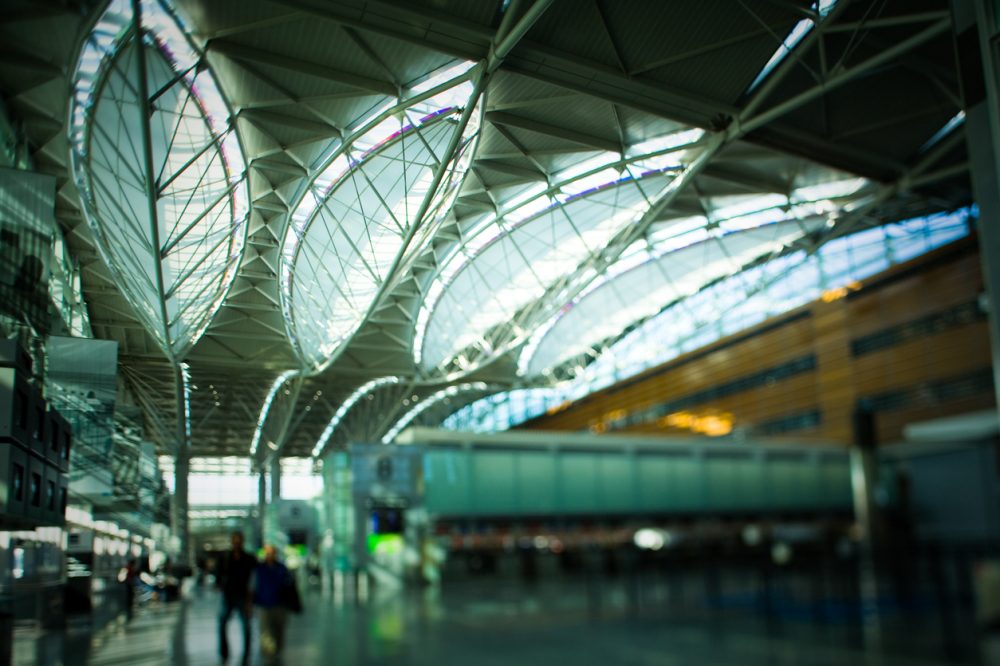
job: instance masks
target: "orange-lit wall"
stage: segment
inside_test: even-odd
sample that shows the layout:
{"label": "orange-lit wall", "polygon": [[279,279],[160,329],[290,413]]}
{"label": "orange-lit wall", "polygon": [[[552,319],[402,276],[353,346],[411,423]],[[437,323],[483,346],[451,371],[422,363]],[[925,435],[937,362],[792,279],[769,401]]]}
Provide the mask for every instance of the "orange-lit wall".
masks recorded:
{"label": "orange-lit wall", "polygon": [[599,432],[679,434],[694,431],[724,434],[732,427],[753,435],[850,443],[854,409],[862,398],[874,406],[878,442],[900,441],[904,424],[990,407],[995,403],[986,319],[977,301],[983,289],[976,239],[969,238],[950,245],[791,312],[679,358],[522,425],[528,429],[589,430]]}

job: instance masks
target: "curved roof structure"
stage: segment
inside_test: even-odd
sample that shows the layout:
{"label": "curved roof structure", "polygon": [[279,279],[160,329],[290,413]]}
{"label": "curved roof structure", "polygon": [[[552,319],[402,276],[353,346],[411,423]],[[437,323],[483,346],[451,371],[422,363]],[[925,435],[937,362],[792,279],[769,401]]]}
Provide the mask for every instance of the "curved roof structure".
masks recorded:
{"label": "curved roof structure", "polygon": [[571,285],[578,270],[590,260],[598,258],[616,236],[637,222],[669,191],[671,182],[689,161],[701,132],[683,131],[645,144],[634,159],[623,161],[613,154],[601,154],[556,174],[551,187],[536,187],[509,201],[500,215],[488,215],[473,225],[450,256],[443,261],[427,294],[417,324],[415,354],[421,367],[430,372],[467,372],[493,359],[521,341],[547,307],[556,302],[548,292]]}
{"label": "curved roof structure", "polygon": [[526,347],[521,356],[521,371],[528,376],[544,375],[561,362],[587,352],[605,340],[614,337],[632,323],[650,317],[668,304],[680,301],[714,281],[738,271],[746,264],[779,252],[790,243],[824,224],[826,220],[812,220],[805,222],[781,222],[702,241],[675,251],[662,254],[601,283],[562,311],[556,320],[534,344]]}
{"label": "curved roof structure", "polygon": [[[500,391],[457,408],[440,422],[445,428],[482,432],[508,429],[618,381],[649,369],[821,297],[824,291],[842,289],[881,271],[970,234],[971,210],[966,210],[871,228],[830,241],[811,254],[799,248],[765,261],[756,262],[734,274],[714,282],[653,315],[575,356],[564,360],[561,372],[552,372],[552,378],[564,380],[554,385],[545,381],[541,387]],[[559,318],[553,328],[540,331],[541,344],[534,350],[527,346],[523,354],[528,362],[541,364],[550,333],[557,332],[564,321]],[[620,275],[627,278],[635,271],[657,263],[654,259]],[[611,286],[618,278],[603,283],[593,293]],[[578,305],[587,309],[591,305],[586,295]],[[586,336],[586,328],[577,330]]]}
{"label": "curved roof structure", "polygon": [[[9,0],[0,27],[0,94],[30,148],[35,169],[58,179],[56,215],[79,271],[93,336],[117,341],[126,392],[148,413],[177,402],[175,365],[188,363],[192,455],[309,455],[350,396],[374,379],[399,378],[350,410],[328,441],[338,447],[350,435],[379,439],[421,401],[459,383],[509,389],[573,378],[576,392],[635,371],[667,352],[655,339],[668,329],[684,334],[668,351],[698,344],[795,301],[787,276],[835,278],[836,255],[822,250],[857,232],[885,231],[856,257],[920,243],[926,231],[893,222],[968,206],[971,196],[950,4],[944,0],[861,2],[675,0],[602,2],[474,0],[140,0],[137,23],[132,1],[44,3]],[[465,390],[420,412],[420,422],[477,394]],[[172,451],[175,429],[149,417],[160,450]],[[365,421],[369,406],[385,412],[375,424]]]}
{"label": "curved roof structure", "polygon": [[229,121],[229,114],[209,69],[202,67],[201,55],[186,39],[174,16],[156,1],[140,3],[140,16],[134,16],[130,2],[115,0],[99,19],[82,50],[76,70],[70,129],[74,172],[84,211],[98,245],[125,298],[169,358],[180,359],[196,343],[209,324],[234,279],[246,235],[248,207],[242,152]]}
{"label": "curved roof structure", "polygon": [[[747,267],[781,255],[798,241],[815,235],[829,225],[829,214],[858,199],[865,185],[863,179],[845,178],[816,185],[792,186],[788,196],[776,193],[722,198],[705,202],[705,215],[669,221],[591,283],[577,298],[566,304],[548,324],[539,327],[520,355],[519,371],[529,377],[549,376],[556,365],[582,354],[599,355],[601,342],[615,338],[627,328],[700,291],[716,281],[741,272]],[[800,174],[808,182],[815,172]]]}
{"label": "curved roof structure", "polygon": [[282,248],[282,295],[289,335],[306,369],[315,371],[329,363],[367,316],[378,295],[404,257],[420,250],[449,212],[471,162],[481,120],[476,108],[481,88],[468,80],[475,70],[446,83],[443,92],[387,110],[346,143],[317,175],[293,214]]}
{"label": "curved roof structure", "polygon": [[467,400],[476,396],[491,392],[490,386],[483,382],[469,382],[460,384],[451,384],[420,400],[394,422],[381,438],[381,442],[386,444],[392,443],[399,434],[405,429],[419,424],[424,419],[436,426],[449,414],[456,409],[452,404],[452,399],[461,394]]}

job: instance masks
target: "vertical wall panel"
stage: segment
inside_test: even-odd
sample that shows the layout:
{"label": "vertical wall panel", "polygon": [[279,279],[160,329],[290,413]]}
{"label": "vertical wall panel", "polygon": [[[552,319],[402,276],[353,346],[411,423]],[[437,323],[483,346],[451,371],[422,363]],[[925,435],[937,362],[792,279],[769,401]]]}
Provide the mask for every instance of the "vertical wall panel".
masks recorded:
{"label": "vertical wall panel", "polygon": [[554,453],[544,452],[526,452],[518,456],[518,466],[520,495],[519,500],[521,513],[543,515],[555,513],[559,508],[558,486],[556,476],[556,459]]}

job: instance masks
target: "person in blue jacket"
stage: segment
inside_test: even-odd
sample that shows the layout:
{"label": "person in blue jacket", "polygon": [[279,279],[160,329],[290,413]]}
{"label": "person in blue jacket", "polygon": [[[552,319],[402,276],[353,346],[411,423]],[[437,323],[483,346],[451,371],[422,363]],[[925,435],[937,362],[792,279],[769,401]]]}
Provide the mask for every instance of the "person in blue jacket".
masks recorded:
{"label": "person in blue jacket", "polygon": [[283,590],[292,583],[291,574],[285,565],[278,560],[276,547],[272,544],[267,544],[264,549],[264,559],[255,570],[254,602],[259,609],[261,652],[265,658],[272,662],[279,660],[283,645],[287,610],[284,604]]}

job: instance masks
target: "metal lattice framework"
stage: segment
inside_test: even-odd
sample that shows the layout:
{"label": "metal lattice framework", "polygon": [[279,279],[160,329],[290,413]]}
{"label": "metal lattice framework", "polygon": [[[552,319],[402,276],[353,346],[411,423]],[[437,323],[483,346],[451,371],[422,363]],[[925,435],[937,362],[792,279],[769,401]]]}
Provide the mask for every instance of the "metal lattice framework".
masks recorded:
{"label": "metal lattice framework", "polygon": [[[56,214],[80,273],[94,335],[119,341],[123,377],[161,451],[172,452],[177,428],[163,411],[189,403],[193,454],[206,455],[308,455],[358,388],[379,377],[400,378],[346,411],[326,443],[335,448],[351,437],[380,438],[421,402],[462,383],[505,388],[543,384],[589,372],[596,357],[663,312],[678,312],[723,283],[744,294],[759,288],[750,279],[738,289],[729,281],[771,265],[778,281],[793,257],[814,256],[825,242],[911,216],[953,209],[970,201],[960,89],[946,0],[681,2],[528,0],[175,0],[42,2],[10,0],[1,29],[0,92],[31,146],[34,168],[58,178]],[[660,286],[637,303],[631,283],[651,280]],[[440,400],[413,418],[424,424],[443,413]],[[472,390],[449,397],[451,407],[477,395]],[[706,270],[682,271],[697,258]]]}
{"label": "metal lattice framework", "polygon": [[476,110],[484,76],[479,68],[437,86],[434,80],[409,88],[416,96],[405,105],[389,108],[343,144],[319,174],[293,213],[282,249],[282,294],[290,338],[306,369],[314,372],[329,364],[346,341],[367,318],[368,312],[405,258],[424,247],[450,209],[467,172],[481,121]]}
{"label": "metal lattice framework", "polygon": [[[845,293],[851,285],[893,265],[969,235],[972,211],[966,209],[900,223],[860,227],[850,235],[828,241],[811,250],[798,243],[787,247],[777,255],[759,258],[731,275],[711,282],[682,299],[676,299],[657,313],[635,319],[630,326],[572,355],[563,352],[544,372],[547,379],[535,388],[499,391],[458,408],[436,423],[453,429],[483,431],[507,429],[551,411],[558,411],[571,401],[742,330],[828,294]],[[536,335],[542,344],[523,348],[522,362],[535,362],[549,340],[565,322],[560,317],[551,329],[542,328]],[[597,286],[594,295],[640,268],[652,269],[655,259]],[[589,294],[577,304],[584,309],[591,306]]]}
{"label": "metal lattice framework", "polygon": [[[865,183],[862,179],[846,178],[816,186],[794,187],[794,178],[787,193],[725,196],[701,201],[705,213],[687,218],[675,219],[629,250],[599,278],[591,282],[586,289],[543,326],[538,327],[520,355],[519,370],[528,377],[545,376],[555,366],[614,337],[634,323],[654,315],[669,304],[683,304],[686,298],[720,279],[742,272],[745,268],[786,253],[791,246],[820,237],[831,226],[829,215],[863,196]],[[797,173],[799,181],[814,182],[815,173]]]}
{"label": "metal lattice framework", "polygon": [[342,448],[351,442],[365,442],[376,441],[392,424],[394,414],[398,414],[400,410],[419,400],[419,396],[413,393],[413,386],[397,377],[392,376],[374,379],[360,386],[343,401],[332,417],[318,440],[312,453],[316,457],[321,456],[327,448]]}
{"label": "metal lattice framework", "polygon": [[451,384],[420,400],[394,422],[390,428],[381,436],[381,442],[387,444],[393,442],[404,429],[429,424],[437,427],[448,415],[453,413],[465,403],[472,401],[481,396],[496,392],[500,387],[490,385],[483,382],[469,382],[460,384]]}
{"label": "metal lattice framework", "polygon": [[106,262],[124,296],[169,359],[181,360],[207,327],[233,281],[245,238],[247,207],[242,154],[211,73],[201,67],[200,55],[180,36],[170,34],[172,17],[157,2],[132,3],[121,0],[112,3],[94,28],[79,59],[71,108],[71,144],[74,173],[85,215]]}
{"label": "metal lattice framework", "polygon": [[417,320],[416,359],[425,370],[452,374],[474,369],[521,342],[526,332],[532,330],[538,312],[558,303],[545,295],[563,290],[568,278],[584,263],[601,254],[615,236],[641,219],[659,198],[667,194],[689,151],[677,150],[676,143],[687,147],[691,134],[685,131],[680,138],[669,137],[653,146],[661,149],[622,165],[613,155],[600,155],[568,169],[569,174],[551,187],[532,188],[509,203],[503,213],[472,222],[450,257],[442,261]]}

